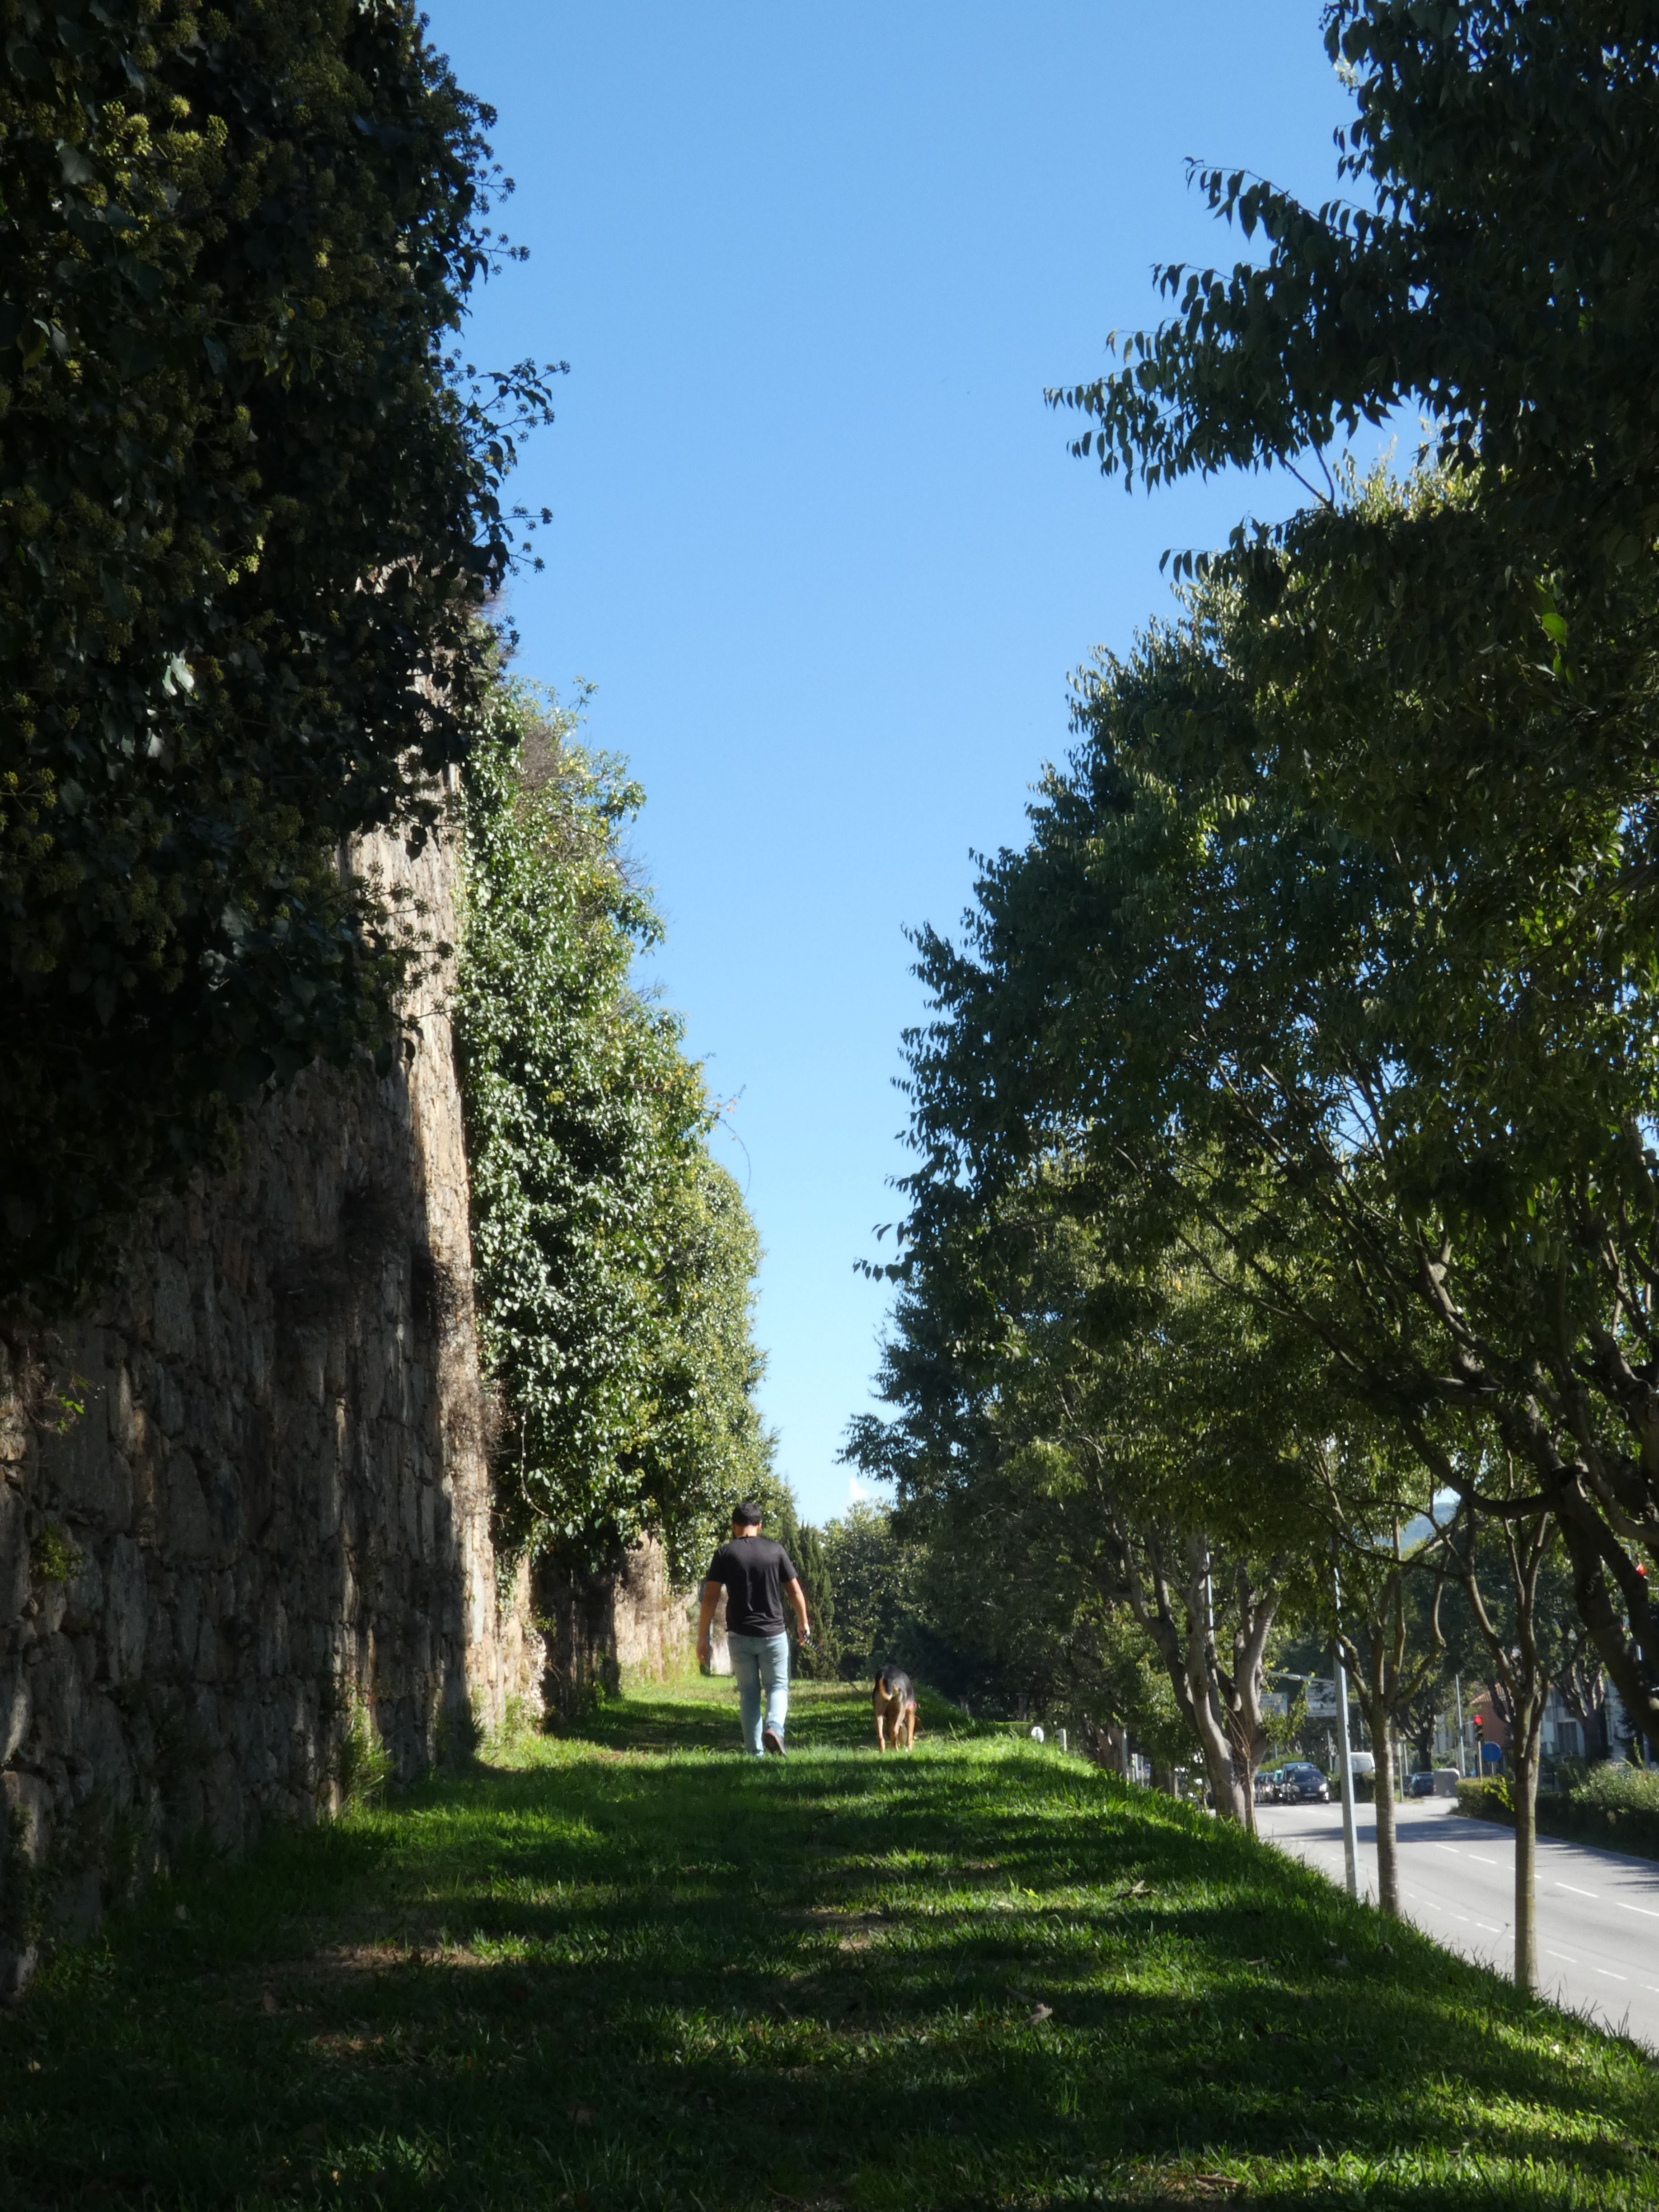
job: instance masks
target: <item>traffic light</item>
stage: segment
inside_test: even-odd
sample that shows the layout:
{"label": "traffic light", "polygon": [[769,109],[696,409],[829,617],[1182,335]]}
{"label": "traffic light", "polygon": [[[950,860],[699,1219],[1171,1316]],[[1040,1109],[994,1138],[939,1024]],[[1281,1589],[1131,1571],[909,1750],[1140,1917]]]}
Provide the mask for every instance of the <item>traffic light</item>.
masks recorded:
{"label": "traffic light", "polygon": [[1485,1728],[1485,1718],[1478,1713],[1474,1716],[1473,1724],[1475,1737],[1478,1746],[1484,1741]]}

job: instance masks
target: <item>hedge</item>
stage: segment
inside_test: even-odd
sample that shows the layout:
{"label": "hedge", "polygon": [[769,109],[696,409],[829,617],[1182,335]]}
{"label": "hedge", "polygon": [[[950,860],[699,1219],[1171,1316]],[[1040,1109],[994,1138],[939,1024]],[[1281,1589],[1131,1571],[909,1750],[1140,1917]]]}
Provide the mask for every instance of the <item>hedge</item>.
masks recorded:
{"label": "hedge", "polygon": [[[1583,1843],[1628,1854],[1659,1859],[1659,1803],[1609,1802],[1609,1795],[1588,1785],[1571,1790],[1540,1790],[1536,1802],[1536,1830],[1540,1835]],[[1514,1826],[1514,1807],[1508,1784],[1502,1781],[1462,1781],[1458,1787],[1459,1813]]]}

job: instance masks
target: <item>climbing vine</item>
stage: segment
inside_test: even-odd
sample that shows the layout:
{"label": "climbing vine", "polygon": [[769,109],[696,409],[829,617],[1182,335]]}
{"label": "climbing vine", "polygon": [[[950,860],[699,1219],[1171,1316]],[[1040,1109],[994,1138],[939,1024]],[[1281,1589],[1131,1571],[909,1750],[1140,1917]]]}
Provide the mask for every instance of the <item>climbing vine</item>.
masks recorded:
{"label": "climbing vine", "polygon": [[0,0],[0,943],[6,1013],[0,1072],[0,1300],[60,1305],[92,1279],[137,1196],[221,1150],[235,1103],[323,1056],[388,1050],[400,942],[337,865],[339,841],[373,825],[429,817],[434,769],[460,757],[488,640],[477,615],[514,558],[514,525],[501,500],[517,427],[547,416],[547,376],[529,366],[479,380],[449,353],[469,290],[504,249],[488,223],[497,179],[483,135],[492,118],[458,88],[409,0]]}
{"label": "climbing vine", "polygon": [[501,684],[478,720],[464,780],[466,885],[457,1004],[457,1042],[468,1134],[480,1352],[502,1417],[495,1453],[499,1530],[510,1550],[558,1548],[592,1559],[652,1533],[665,1539],[676,1571],[688,1571],[731,1498],[760,1476],[768,1450],[752,1401],[761,1368],[749,1328],[757,1242],[738,1190],[707,1149],[714,1118],[699,1069],[684,1055],[679,1023],[633,986],[634,957],[660,936],[655,912],[628,868],[621,837],[643,801],[621,763],[575,744],[576,716],[520,686]]}

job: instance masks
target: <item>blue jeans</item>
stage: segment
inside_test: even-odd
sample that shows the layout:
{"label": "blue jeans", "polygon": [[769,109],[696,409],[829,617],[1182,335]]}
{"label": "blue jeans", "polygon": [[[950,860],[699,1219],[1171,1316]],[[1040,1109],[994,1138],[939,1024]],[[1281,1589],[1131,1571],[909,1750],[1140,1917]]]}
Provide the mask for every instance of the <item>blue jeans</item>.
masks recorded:
{"label": "blue jeans", "polygon": [[739,1695],[742,1734],[745,1748],[755,1756],[762,1756],[762,1691],[765,1692],[765,1723],[782,1738],[788,1706],[788,1638],[785,1633],[769,1637],[728,1633],[727,1641]]}

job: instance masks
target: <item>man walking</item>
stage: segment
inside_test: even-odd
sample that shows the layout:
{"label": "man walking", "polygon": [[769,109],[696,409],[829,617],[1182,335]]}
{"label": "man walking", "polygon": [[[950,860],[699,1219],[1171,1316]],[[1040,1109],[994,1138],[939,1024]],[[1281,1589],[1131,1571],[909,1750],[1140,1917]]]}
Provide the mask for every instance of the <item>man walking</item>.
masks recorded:
{"label": "man walking", "polygon": [[726,1635],[738,1689],[744,1744],[751,1755],[783,1755],[788,1698],[788,1644],[781,1600],[787,1590],[803,1643],[811,1638],[807,1607],[798,1571],[781,1545],[761,1534],[762,1508],[745,1499],[732,1509],[731,1540],[715,1552],[702,1591],[696,1656],[705,1669],[711,1664],[711,1627],[721,1590],[726,1593]]}

